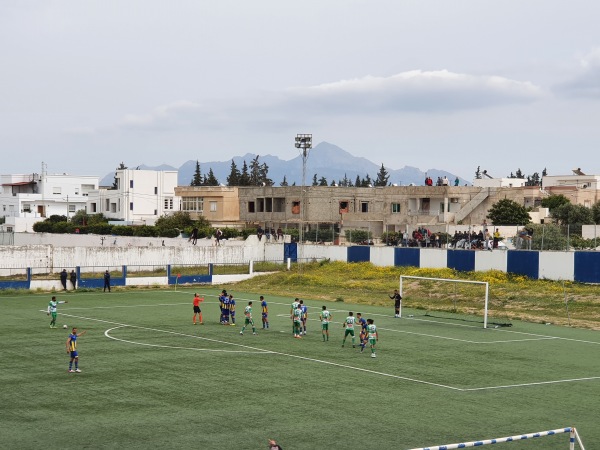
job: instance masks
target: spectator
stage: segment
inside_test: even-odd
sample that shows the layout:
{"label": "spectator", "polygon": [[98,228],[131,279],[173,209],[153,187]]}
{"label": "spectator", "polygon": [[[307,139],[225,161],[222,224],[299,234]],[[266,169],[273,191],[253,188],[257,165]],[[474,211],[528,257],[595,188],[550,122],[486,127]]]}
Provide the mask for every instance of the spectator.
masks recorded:
{"label": "spectator", "polygon": [[73,269],[70,274],[70,281],[72,285],[74,291],[75,289],[76,291],[77,276],[75,271]]}
{"label": "spectator", "polygon": [[279,227],[277,230],[277,236],[278,240],[283,238],[284,237],[282,229]]}
{"label": "spectator", "polygon": [[257,231],[257,235],[260,242],[264,233],[264,231],[260,225],[258,225]]}
{"label": "spectator", "polygon": [[63,287],[63,290],[67,291],[67,281],[68,275],[66,269],[63,269],[61,273],[60,274],[60,280]]}
{"label": "spectator", "polygon": [[110,278],[111,277],[109,272],[107,269],[104,274],[104,287],[103,291],[106,292],[107,288],[110,294],[111,291]]}

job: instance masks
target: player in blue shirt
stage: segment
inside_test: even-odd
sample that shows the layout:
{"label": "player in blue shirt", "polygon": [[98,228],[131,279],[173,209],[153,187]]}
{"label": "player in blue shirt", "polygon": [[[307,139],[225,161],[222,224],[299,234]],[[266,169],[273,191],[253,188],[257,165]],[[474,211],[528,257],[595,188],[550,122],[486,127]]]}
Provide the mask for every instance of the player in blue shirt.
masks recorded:
{"label": "player in blue shirt", "polygon": [[236,303],[233,297],[230,293],[229,298],[229,313],[231,320],[231,324],[229,325],[235,326],[235,312],[236,314],[235,307]]}
{"label": "player in blue shirt", "polygon": [[222,309],[223,315],[223,319],[222,321],[223,325],[229,325],[230,305],[230,297],[226,295],[225,295],[223,299],[223,311]]}
{"label": "player in blue shirt", "polygon": [[300,300],[300,307],[302,314],[301,318],[302,328],[301,333],[306,334],[307,312],[307,307],[304,303],[303,300]]}
{"label": "player in blue shirt", "polygon": [[[77,329],[78,328],[74,327],[66,342],[66,350],[70,357],[69,368],[68,372],[71,373],[75,372],[80,373],[81,371],[78,367],[77,337],[80,337],[86,333],[86,329],[80,333],[77,333]],[[73,362],[75,365],[75,370],[73,370]]]}
{"label": "player in blue shirt", "polygon": [[269,327],[268,314],[268,306],[266,301],[262,295],[260,297],[261,304],[262,326],[263,329],[268,329]]}
{"label": "player in blue shirt", "polygon": [[220,323],[223,324],[224,322],[224,300],[227,296],[227,294],[226,290],[222,290],[221,295],[219,296],[220,316]]}
{"label": "player in blue shirt", "polygon": [[367,324],[367,320],[363,318],[361,313],[357,313],[357,324],[361,326],[361,328],[359,337],[361,349],[360,351],[363,352],[365,347],[368,342]]}

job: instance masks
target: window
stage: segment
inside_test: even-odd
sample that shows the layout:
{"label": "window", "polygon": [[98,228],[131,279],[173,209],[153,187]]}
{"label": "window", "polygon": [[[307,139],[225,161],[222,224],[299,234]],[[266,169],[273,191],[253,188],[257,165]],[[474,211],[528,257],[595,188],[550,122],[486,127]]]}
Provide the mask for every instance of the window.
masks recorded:
{"label": "window", "polygon": [[216,212],[217,210],[217,202],[215,201],[210,201],[210,212]]}
{"label": "window", "polygon": [[392,203],[391,206],[391,212],[396,214],[401,212],[400,204],[398,203]]}
{"label": "window", "polygon": [[158,212],[155,208],[154,213],[155,216],[158,215]]}
{"label": "window", "polygon": [[110,201],[111,200],[107,199],[105,201],[105,211],[110,211]]}
{"label": "window", "polygon": [[31,205],[29,204],[23,204],[23,212],[25,212],[30,213],[31,211]]}
{"label": "window", "polygon": [[132,212],[134,208],[133,206],[133,202],[130,202],[129,207],[129,208]]}
{"label": "window", "polygon": [[130,180],[130,184],[129,182],[130,185],[130,188],[133,188],[133,180]]}
{"label": "window", "polygon": [[173,208],[173,198],[171,197],[166,197],[164,200],[164,209],[167,210],[172,210]]}
{"label": "window", "polygon": [[300,214],[300,201],[292,201],[292,214]]}
{"label": "window", "polygon": [[52,190],[53,195],[54,194],[59,194],[60,196],[61,192],[61,187],[59,186],[54,186]]}
{"label": "window", "polygon": [[349,211],[349,202],[347,201],[340,201],[339,204],[339,213],[341,214],[350,212]]}
{"label": "window", "polygon": [[203,213],[203,207],[204,201],[203,197],[183,197],[181,201],[181,209],[184,211],[190,211],[194,212]]}
{"label": "window", "polygon": [[248,204],[248,212],[251,213],[255,213],[255,202],[253,201],[249,201]]}
{"label": "window", "polygon": [[91,203],[90,206],[90,210],[92,213],[96,213],[97,211],[97,207],[96,203]]}
{"label": "window", "polygon": [[367,202],[361,202],[361,212],[366,213],[369,211],[369,203]]}
{"label": "window", "polygon": [[76,211],[76,205],[74,204],[69,204],[68,207],[68,212],[71,213],[75,213]]}
{"label": "window", "polygon": [[158,187],[154,187],[154,194],[157,195],[158,193]]}

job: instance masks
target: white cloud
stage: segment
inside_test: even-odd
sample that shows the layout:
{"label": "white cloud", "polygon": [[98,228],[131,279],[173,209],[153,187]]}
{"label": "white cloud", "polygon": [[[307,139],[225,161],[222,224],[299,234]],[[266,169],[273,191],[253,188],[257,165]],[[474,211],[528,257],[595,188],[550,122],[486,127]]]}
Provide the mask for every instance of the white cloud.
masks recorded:
{"label": "white cloud", "polygon": [[182,100],[163,105],[157,106],[151,112],[144,114],[127,114],[118,125],[119,128],[140,129],[162,128],[169,123],[177,123],[182,124],[188,121],[187,117],[195,114],[201,111],[201,105],[192,101]]}
{"label": "white cloud", "polygon": [[581,70],[574,78],[566,82],[557,85],[554,90],[558,93],[568,97],[596,99],[600,99],[600,48],[594,48],[580,59]]}
{"label": "white cloud", "polygon": [[415,112],[428,112],[453,111],[477,108],[484,108],[510,104],[530,103],[543,97],[543,92],[541,88],[529,82],[518,81],[498,76],[480,76],[450,72],[446,70],[432,71],[413,70],[386,77],[367,76],[359,79],[347,80],[315,86],[290,89],[286,100],[291,106],[308,108],[315,113],[329,114],[333,112],[345,114]]}

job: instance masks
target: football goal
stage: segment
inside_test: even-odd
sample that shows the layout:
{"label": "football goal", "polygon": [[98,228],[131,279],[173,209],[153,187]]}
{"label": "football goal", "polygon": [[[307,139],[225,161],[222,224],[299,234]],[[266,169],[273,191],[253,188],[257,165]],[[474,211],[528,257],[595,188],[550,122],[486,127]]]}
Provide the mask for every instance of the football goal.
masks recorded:
{"label": "football goal", "polygon": [[[534,433],[530,433],[506,437],[483,440],[469,442],[428,447],[416,448],[411,450],[444,450],[459,449],[473,447],[477,447],[485,445],[520,441],[546,437],[562,434],[569,433],[569,450],[575,450],[576,442],[581,450],[585,450],[578,433],[574,427],[566,427],[560,429],[550,430]],[[566,449],[566,444],[564,448]]]}
{"label": "football goal", "polygon": [[504,309],[504,305],[500,302],[490,302],[489,287],[488,282],[400,275],[399,292],[403,299],[401,303],[400,318],[403,314],[402,308],[409,308],[410,314],[405,313],[405,317],[419,315],[449,320],[457,320],[482,323],[485,329],[490,325],[497,326],[511,326]]}

